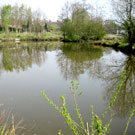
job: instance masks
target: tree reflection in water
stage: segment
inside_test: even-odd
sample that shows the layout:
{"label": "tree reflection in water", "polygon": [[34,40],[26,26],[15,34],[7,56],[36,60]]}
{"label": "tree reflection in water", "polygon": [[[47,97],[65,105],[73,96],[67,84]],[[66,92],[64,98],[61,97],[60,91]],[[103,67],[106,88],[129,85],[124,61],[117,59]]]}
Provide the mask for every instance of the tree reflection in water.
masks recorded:
{"label": "tree reflection in water", "polygon": [[114,102],[114,106],[112,108],[113,111],[116,116],[121,117],[123,117],[122,118],[127,116],[135,105],[135,57],[134,55],[126,56],[125,54],[125,56],[117,60],[117,56],[116,58],[113,58],[113,64],[107,64],[105,65],[101,63],[100,64],[102,68],[99,69],[101,69],[98,75],[98,77],[102,78],[106,83],[106,87],[104,99],[107,101],[107,104],[111,101],[112,97],[114,94],[119,84],[121,78],[122,72],[125,68],[126,72],[126,74],[125,79],[123,83],[123,85],[119,93],[115,103]]}
{"label": "tree reflection in water", "polygon": [[[129,55],[129,56],[122,54],[124,56],[122,57],[114,55],[111,55],[114,51],[111,49],[104,50],[102,47],[93,47],[92,45],[86,44],[79,44],[73,43],[75,44],[68,43],[68,44],[54,43],[50,42],[52,43],[28,43],[30,44],[25,43],[17,45],[11,43],[11,45],[7,44],[0,45],[0,72],[5,71],[22,71],[26,70],[34,64],[38,65],[39,67],[45,60],[46,62],[47,56],[46,51],[60,50],[56,53],[57,62],[62,75],[65,80],[69,79],[72,80],[78,80],[80,75],[86,73],[90,76],[99,78],[105,81],[105,88],[104,99],[107,103],[108,104],[111,100],[119,84],[123,69],[125,69],[127,72],[124,82],[116,101],[112,109],[113,112],[119,117],[125,117],[128,115],[135,104],[135,56],[133,55]],[[108,59],[104,58],[108,55]],[[61,50],[58,49],[61,48]]]}
{"label": "tree reflection in water", "polygon": [[47,59],[47,56],[45,52],[49,50],[49,51],[58,49],[59,47],[59,42],[57,46],[57,44],[52,42],[51,44],[49,43],[36,43],[33,42],[29,43],[25,43],[19,44],[11,43],[1,44],[0,47],[0,71],[4,70],[6,71],[10,71],[12,72],[14,70],[19,72],[20,71],[24,71],[31,67],[32,67],[33,64],[35,64],[39,66]]}
{"label": "tree reflection in water", "polygon": [[[127,71],[124,82],[116,101],[113,107],[112,106],[112,111],[119,117],[126,117],[130,112],[135,105],[135,56],[133,55],[128,56],[121,53],[123,57],[119,57],[119,51],[118,55],[116,55],[117,53],[113,50],[111,49],[104,50],[103,54],[103,49],[98,47],[93,47],[90,45],[84,44],[86,45],[70,44],[66,44],[62,46],[62,51],[59,52],[57,56],[57,62],[61,72],[66,81],[68,79],[78,80],[80,75],[85,73],[86,69],[89,76],[90,76],[99,78],[106,82],[104,83],[105,89],[104,100],[107,101],[107,106],[110,101],[111,101],[114,94],[120,82],[121,76],[124,69]],[[108,55],[108,59],[104,58],[105,55]],[[111,55],[112,52],[116,53],[116,54]]]}
{"label": "tree reflection in water", "polygon": [[69,44],[65,44],[61,47],[62,51],[59,52],[57,56],[57,62],[60,69],[61,73],[65,79],[66,81],[67,79],[74,80],[78,80],[80,75],[83,74],[86,70],[90,70],[91,68],[97,60],[103,56],[103,52],[101,48],[97,47],[93,47],[93,46],[89,44],[85,44],[67,43]]}

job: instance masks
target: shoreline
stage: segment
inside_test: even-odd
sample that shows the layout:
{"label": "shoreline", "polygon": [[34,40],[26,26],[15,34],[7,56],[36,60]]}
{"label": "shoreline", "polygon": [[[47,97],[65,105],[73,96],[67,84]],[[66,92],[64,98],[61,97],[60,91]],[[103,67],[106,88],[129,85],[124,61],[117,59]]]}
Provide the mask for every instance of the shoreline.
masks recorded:
{"label": "shoreline", "polygon": [[115,38],[111,38],[107,39],[105,38],[102,40],[97,40],[81,41],[66,41],[62,39],[64,38],[60,37],[59,38],[53,37],[46,38],[48,37],[42,38],[35,38],[25,37],[27,38],[22,38],[6,39],[0,39],[0,43],[12,42],[16,43],[27,42],[40,42],[51,41],[49,42],[53,41],[57,41],[55,42],[59,41],[65,43],[90,43],[96,46],[96,45],[106,47],[110,47],[116,50],[119,50],[125,53],[131,54],[135,54],[135,49],[133,49],[129,48],[128,44],[127,43],[123,43],[122,44],[121,39],[117,38],[119,39]]}

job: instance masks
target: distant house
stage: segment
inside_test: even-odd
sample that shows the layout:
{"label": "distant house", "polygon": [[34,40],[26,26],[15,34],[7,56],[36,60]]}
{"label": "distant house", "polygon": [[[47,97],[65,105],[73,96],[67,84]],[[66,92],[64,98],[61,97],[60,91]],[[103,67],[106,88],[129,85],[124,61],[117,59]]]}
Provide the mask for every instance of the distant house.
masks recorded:
{"label": "distant house", "polygon": [[[54,29],[58,29],[59,27],[59,21],[44,20],[40,20],[37,25],[37,21],[36,24],[35,23],[34,25],[34,21],[32,24],[31,29],[33,31],[35,31],[34,28],[35,30],[35,24],[36,25],[36,30],[37,28],[37,26],[40,32],[46,31],[50,31],[49,27],[52,25],[56,28]],[[21,32],[27,32],[27,26],[26,25],[20,26],[13,25],[9,25],[9,30],[11,31],[18,32],[16,31]],[[1,32],[4,28],[4,26],[1,19],[0,20],[0,30]]]}

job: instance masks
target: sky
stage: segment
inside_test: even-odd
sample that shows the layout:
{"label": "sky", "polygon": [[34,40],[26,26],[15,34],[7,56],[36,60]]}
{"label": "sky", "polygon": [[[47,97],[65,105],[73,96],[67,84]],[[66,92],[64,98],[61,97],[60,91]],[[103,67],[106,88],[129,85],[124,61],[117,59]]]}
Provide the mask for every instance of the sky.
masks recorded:
{"label": "sky", "polygon": [[[64,4],[67,0],[4,0],[0,0],[0,5],[2,5],[9,4],[14,5],[15,3],[22,4],[22,3],[28,6],[29,8],[29,5],[32,9],[34,11],[38,9],[39,9],[43,12],[44,12],[47,19],[50,20],[56,21],[61,12],[61,9]],[[87,2],[91,3],[95,6],[97,6],[97,5],[101,7],[103,7],[103,9],[107,11],[108,10],[110,10],[106,8],[108,4],[108,0],[87,0]],[[74,0],[68,0],[70,2],[76,1]]]}

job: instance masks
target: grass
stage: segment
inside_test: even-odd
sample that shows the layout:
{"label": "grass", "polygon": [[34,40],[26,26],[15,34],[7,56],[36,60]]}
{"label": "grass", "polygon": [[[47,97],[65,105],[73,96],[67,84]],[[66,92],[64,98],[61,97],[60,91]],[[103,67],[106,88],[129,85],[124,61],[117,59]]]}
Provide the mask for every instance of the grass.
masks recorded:
{"label": "grass", "polygon": [[10,118],[10,113],[8,113],[4,111],[4,113],[3,111],[0,115],[0,135],[15,135],[15,128],[14,121],[14,117],[12,114],[11,123],[9,122],[10,120],[9,121]]}
{"label": "grass", "polygon": [[[41,93],[42,95],[49,103],[51,105],[65,118],[66,122],[75,135],[105,135],[109,134],[110,129],[110,125],[112,121],[113,117],[112,116],[108,122],[105,125],[103,121],[107,114],[110,110],[116,100],[117,97],[120,91],[123,84],[124,78],[125,80],[126,71],[123,71],[123,74],[122,74],[120,83],[117,89],[112,98],[111,102],[109,103],[107,108],[103,114],[101,118],[97,115],[94,112],[94,108],[95,107],[91,106],[91,120],[90,122],[86,122],[86,125],[85,122],[83,120],[82,116],[80,112],[80,108],[79,108],[77,103],[76,96],[78,91],[79,85],[79,83],[75,84],[73,80],[71,83],[71,85],[70,90],[71,90],[73,94],[73,98],[74,100],[76,113],[78,118],[80,122],[78,123],[74,120],[73,119],[68,111],[67,107],[66,106],[66,101],[64,96],[61,96],[62,106],[62,107],[57,106],[52,100],[51,101],[43,90]],[[130,122],[135,112],[135,108],[133,108],[133,109],[128,120],[126,124],[126,126],[125,130],[123,134],[125,135],[127,134],[127,130]],[[61,129],[58,134],[60,135],[62,134]],[[78,94],[80,95],[83,93],[81,92]]]}
{"label": "grass", "polygon": [[[53,32],[49,32],[35,33],[17,33],[13,32],[15,33],[9,32],[10,33],[1,32],[0,35],[0,42],[5,41],[3,42],[8,41],[17,41],[15,42],[24,41],[62,41],[63,39],[62,33],[59,31],[51,31]],[[128,47],[129,44],[123,40],[122,36],[112,35],[106,35],[103,40],[95,41],[94,42],[95,45],[101,45],[109,47],[115,47],[120,49],[124,49]],[[135,44],[133,48],[135,51]],[[90,40],[89,42],[91,42]]]}
{"label": "grass", "polygon": [[36,40],[43,41],[41,40],[46,41],[46,40],[51,41],[49,40],[57,41],[62,39],[62,36],[60,32],[49,32],[35,33],[11,33],[13,32],[7,33],[1,32],[0,35],[0,40],[3,41],[15,41],[17,39],[23,41],[33,41],[31,40],[38,41]]}
{"label": "grass", "polygon": [[22,121],[19,121],[16,125],[14,121],[14,116],[10,113],[12,112],[6,111],[2,111],[0,114],[0,135],[16,135],[16,129],[18,129]]}
{"label": "grass", "polygon": [[109,47],[113,47],[121,49],[127,48],[129,45],[130,44],[126,42],[122,36],[114,35],[108,34],[110,35],[106,35],[103,40],[94,42],[95,45],[101,45]]}

